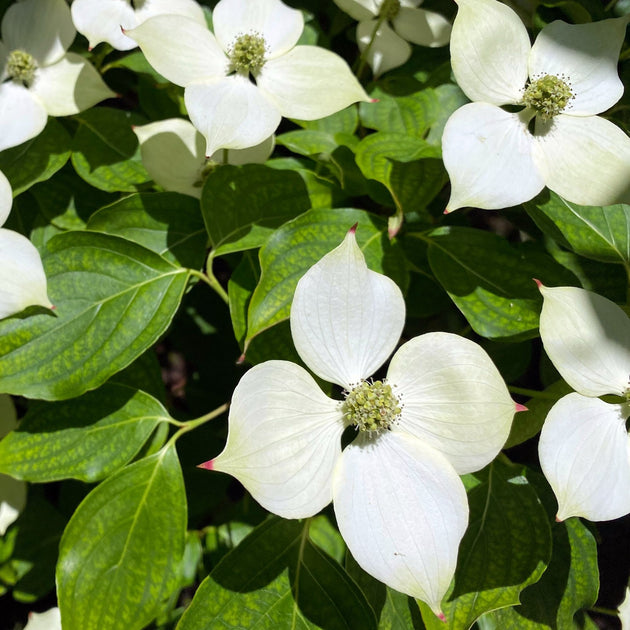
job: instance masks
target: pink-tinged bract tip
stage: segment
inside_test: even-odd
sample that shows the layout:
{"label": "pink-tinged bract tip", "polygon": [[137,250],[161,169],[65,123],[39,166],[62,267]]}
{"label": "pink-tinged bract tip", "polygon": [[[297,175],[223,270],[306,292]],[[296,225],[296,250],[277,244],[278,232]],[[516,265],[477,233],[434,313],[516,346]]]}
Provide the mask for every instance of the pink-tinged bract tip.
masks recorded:
{"label": "pink-tinged bract tip", "polygon": [[357,229],[358,225],[358,223],[357,221],[348,231],[348,233],[352,234],[356,234]]}
{"label": "pink-tinged bract tip", "polygon": [[51,305],[50,308],[50,310],[56,310],[57,307],[55,305]]}
{"label": "pink-tinged bract tip", "polygon": [[519,412],[528,411],[528,408],[525,406],[519,403],[515,403],[516,412]]}
{"label": "pink-tinged bract tip", "polygon": [[533,278],[533,280],[536,284],[539,290],[544,286],[541,281],[536,278]]}
{"label": "pink-tinged bract tip", "polygon": [[370,99],[371,104],[372,103],[376,103],[380,102],[380,99],[374,98],[372,99]]}
{"label": "pink-tinged bract tip", "polygon": [[197,468],[199,468],[207,470],[213,470],[214,468],[214,460],[210,460],[198,465]]}
{"label": "pink-tinged bract tip", "polygon": [[444,215],[447,215],[451,213],[452,212],[447,206],[443,212]]}
{"label": "pink-tinged bract tip", "polygon": [[558,524],[559,523],[563,522],[562,519],[560,519],[556,514],[555,520]]}
{"label": "pink-tinged bract tip", "polygon": [[446,623],[446,618],[444,614],[445,613],[439,612],[441,613],[437,614],[438,619],[443,622]]}
{"label": "pink-tinged bract tip", "polygon": [[236,361],[236,365],[242,365],[245,361],[246,357],[245,353],[242,353],[238,358]]}

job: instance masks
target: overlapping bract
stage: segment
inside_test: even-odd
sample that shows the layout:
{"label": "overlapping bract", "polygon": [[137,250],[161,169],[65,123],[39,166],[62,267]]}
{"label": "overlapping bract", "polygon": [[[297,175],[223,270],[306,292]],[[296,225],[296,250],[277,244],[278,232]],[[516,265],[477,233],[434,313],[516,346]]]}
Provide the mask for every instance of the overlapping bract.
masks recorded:
{"label": "overlapping bract", "polygon": [[597,398],[606,394],[622,395],[627,401],[630,390],[630,320],[620,307],[602,296],[577,287],[562,287],[552,288],[540,286],[544,300],[540,320],[540,333],[546,352],[561,375],[576,391],[560,399],[549,412],[541,433],[539,448],[541,466],[558,500],[558,519],[563,520],[572,516],[581,516],[595,521],[615,519],[630,512],[630,463],[629,440],[625,422],[630,414],[630,406],[627,402],[609,403]]}
{"label": "overlapping bract", "polygon": [[[314,46],[296,45],[303,29],[303,14],[277,0],[220,0],[213,12],[214,33],[187,17],[168,15],[154,17],[125,33],[138,43],[151,65],[172,82],[185,88],[185,102],[191,121],[206,139],[206,156],[220,149],[242,149],[258,145],[274,133],[282,117],[310,120],[321,118],[336,112],[355,102],[369,99],[343,59],[330,51]],[[264,42],[264,64],[248,72],[234,71],[229,54],[236,42],[243,36],[261,37]]]}
{"label": "overlapping bract", "polygon": [[[581,205],[608,205],[630,199],[630,140],[620,128],[597,115],[611,107],[623,94],[623,85],[618,76],[616,66],[628,19],[620,18],[575,26],[557,20],[543,28],[532,47],[525,27],[513,11],[496,0],[460,0],[451,40],[452,67],[458,84],[473,102],[458,109],[447,122],[443,137],[443,158],[451,180],[452,190],[447,212],[466,206],[495,209],[517,205],[532,198],[546,186],[568,200]],[[528,107],[519,112],[504,111],[502,105],[523,105],[523,94],[527,83],[548,75],[561,79],[568,85],[573,95],[561,112],[546,120]],[[531,122],[535,116],[534,131],[530,132]]]}
{"label": "overlapping bract", "polygon": [[[342,453],[340,439],[348,423],[341,401],[327,398],[306,370],[287,361],[267,361],[249,370],[235,389],[230,411],[228,440],[224,452],[203,467],[224,471],[238,478],[265,508],[285,518],[311,517],[332,501],[340,530],[354,557],[367,572],[396,589],[425,601],[441,616],[441,601],[454,574],[459,543],[466,529],[468,509],[464,487],[457,475],[480,469],[496,456],[508,436],[515,406],[497,369],[482,349],[473,342],[449,333],[428,333],[402,344],[393,357],[386,377],[402,407],[399,420],[381,433],[362,432]],[[352,230],[341,244],[312,267],[298,283],[291,309],[291,328],[295,346],[305,363],[316,375],[350,391],[378,369],[395,348],[406,318],[402,293],[392,280],[368,269]]]}

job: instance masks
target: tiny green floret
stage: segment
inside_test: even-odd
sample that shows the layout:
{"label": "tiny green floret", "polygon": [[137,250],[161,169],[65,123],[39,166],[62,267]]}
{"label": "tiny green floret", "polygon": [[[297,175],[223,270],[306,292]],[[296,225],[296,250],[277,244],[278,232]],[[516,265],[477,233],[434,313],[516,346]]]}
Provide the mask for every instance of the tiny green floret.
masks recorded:
{"label": "tiny green floret", "polygon": [[6,67],[6,72],[9,78],[28,87],[32,84],[38,66],[34,58],[27,52],[18,49],[11,52],[8,56]]}
{"label": "tiny green floret", "polygon": [[563,78],[552,75],[547,75],[531,82],[524,91],[522,101],[524,105],[536,111],[543,121],[549,120],[564,110],[567,105],[574,95],[564,77]]}
{"label": "tiny green floret", "polygon": [[264,65],[267,48],[264,38],[259,33],[250,33],[241,35],[237,37],[234,43],[229,49],[228,54],[232,69],[240,74],[246,75],[258,73]]}
{"label": "tiny green floret", "polygon": [[400,0],[384,0],[379,11],[379,17],[380,17],[386,20],[393,20],[398,14],[400,10],[401,6]]}
{"label": "tiny green floret", "polygon": [[397,420],[401,412],[400,403],[394,394],[390,385],[379,381],[370,382],[364,381],[348,393],[342,408],[344,415],[351,424],[355,425],[358,430],[378,433],[387,429]]}

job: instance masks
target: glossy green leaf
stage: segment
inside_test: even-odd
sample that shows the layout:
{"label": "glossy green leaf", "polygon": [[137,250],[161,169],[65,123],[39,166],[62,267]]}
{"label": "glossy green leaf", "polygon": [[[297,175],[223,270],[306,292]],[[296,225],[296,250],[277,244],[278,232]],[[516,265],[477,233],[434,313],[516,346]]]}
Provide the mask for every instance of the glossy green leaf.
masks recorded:
{"label": "glossy green leaf", "polygon": [[112,191],[135,192],[143,184],[150,182],[151,178],[141,162],[138,139],[132,129],[132,124],[143,124],[143,119],[123,110],[99,107],[90,109],[74,117],[80,124],[73,141],[72,163],[77,173],[89,184],[104,191]]}
{"label": "glossy green leaf", "polygon": [[122,385],[106,384],[97,390],[67,401],[33,404],[17,429],[0,441],[0,472],[32,482],[47,482],[72,477],[89,483],[102,479],[130,461],[138,452],[160,422],[168,421],[169,415],[160,403],[149,395]]}
{"label": "glossy green leaf", "polygon": [[530,586],[521,593],[519,606],[498,610],[490,613],[480,620],[480,630],[577,630],[584,627],[584,610],[593,606],[597,598],[599,586],[597,559],[597,545],[594,537],[584,524],[577,518],[572,518],[563,523],[556,523],[553,527],[553,555],[546,571],[539,582]]}
{"label": "glossy green leaf", "polygon": [[358,111],[356,106],[353,105],[323,118],[308,121],[298,120],[293,121],[305,129],[319,131],[334,134],[338,133],[353,134],[358,126]]}
{"label": "glossy green leaf", "polygon": [[184,483],[175,447],[171,444],[156,454],[132,464],[104,481],[87,496],[77,509],[67,526],[61,541],[57,571],[57,589],[64,630],[140,630],[154,617],[160,604],[177,584],[184,548],[187,515]]}
{"label": "glossy green leaf", "polygon": [[54,118],[49,117],[46,127],[38,136],[18,146],[0,152],[0,169],[5,175],[11,184],[14,196],[19,194],[34,184],[48,179],[56,172],[61,169],[70,157],[71,141],[70,136],[61,123]]}
{"label": "glossy green leaf", "polygon": [[206,249],[207,237],[197,200],[189,196],[172,192],[142,193],[128,196],[102,209],[91,217],[86,229],[117,235],[140,244],[169,260],[184,267],[199,268],[204,263]]}
{"label": "glossy green leaf", "polygon": [[537,278],[551,286],[576,284],[576,278],[544,252],[525,246],[519,248],[511,246],[506,240],[495,234],[480,230],[462,227],[441,227],[430,233],[428,256],[433,273],[476,332],[482,336],[491,338],[525,336],[532,336],[536,333],[542,301],[533,279]]}
{"label": "glossy green leaf", "polygon": [[293,520],[289,521],[271,517],[259,526],[232,551],[223,557],[211,574],[201,585],[176,630],[205,630],[209,628],[227,628],[254,630],[289,630],[323,628],[327,630],[376,630],[376,622],[372,611],[358,587],[342,568],[308,540],[305,523]]}
{"label": "glossy green leaf", "polygon": [[446,83],[436,87],[434,90],[438,103],[434,111],[434,119],[430,130],[425,140],[433,144],[441,144],[442,136],[445,124],[451,115],[460,107],[469,102],[469,100],[463,92],[457,85],[450,83]]}
{"label": "glossy green leaf", "polygon": [[309,129],[304,129],[287,132],[277,137],[275,142],[279,145],[287,147],[292,152],[307,156],[321,154],[331,154],[339,145],[354,146],[358,141],[354,136],[345,134],[334,134],[324,131]]}
{"label": "glossy green leaf", "polygon": [[573,249],[577,254],[603,262],[623,263],[630,266],[630,206],[623,204],[602,207],[580,206],[567,201],[550,191],[546,191],[525,205],[527,211],[543,232],[547,233],[553,238]]}
{"label": "glossy green leaf", "polygon": [[443,610],[446,617],[446,624],[439,620],[424,603],[420,605],[427,630],[467,630],[479,616],[489,611],[518,604],[520,593],[528,586],[538,581],[547,567],[551,553],[551,533],[547,514],[535,490],[520,467],[500,458],[481,471],[463,478],[467,485],[470,510],[469,526],[460,546],[455,580],[443,601]]}
{"label": "glossy green leaf", "polygon": [[245,165],[240,167],[223,165],[210,174],[204,184],[201,201],[201,210],[215,255],[255,248],[263,244],[275,228],[305,211],[311,206],[306,187],[301,177],[293,171],[275,169],[260,165]]}
{"label": "glossy green leaf", "polygon": [[277,230],[260,251],[262,275],[249,304],[246,347],[256,335],[288,318],[295,288],[299,279],[309,268],[341,242],[350,227],[358,223],[357,240],[371,269],[389,275],[405,291],[408,284],[408,274],[403,254],[399,247],[389,242],[385,223],[380,219],[361,210],[336,208],[325,210],[312,210],[287,223]]}
{"label": "glossy green leaf", "polygon": [[43,258],[48,281],[48,293],[57,310],[50,311],[37,307],[28,308],[24,314],[2,320],[0,324],[0,391],[47,399],[62,399],[77,396],[100,385],[112,375],[125,367],[152,345],[167,328],[179,305],[190,273],[170,263],[150,250],[122,238],[94,232],[68,232],[55,237],[48,242]]}

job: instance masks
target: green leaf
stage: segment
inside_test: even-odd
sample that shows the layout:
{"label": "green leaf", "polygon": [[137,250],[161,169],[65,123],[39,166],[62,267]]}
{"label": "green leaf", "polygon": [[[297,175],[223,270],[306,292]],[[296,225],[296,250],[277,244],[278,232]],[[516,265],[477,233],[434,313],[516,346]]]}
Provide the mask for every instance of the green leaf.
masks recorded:
{"label": "green leaf", "polygon": [[467,485],[470,513],[468,529],[460,545],[457,568],[454,581],[443,601],[443,610],[446,617],[446,624],[439,620],[424,603],[419,603],[427,630],[467,630],[479,616],[489,611],[518,604],[520,591],[539,580],[546,568],[551,554],[551,534],[547,514],[535,490],[523,473],[521,467],[500,459],[480,471],[464,478]]}
{"label": "green leaf", "polygon": [[457,85],[450,83],[446,83],[436,87],[434,91],[437,97],[438,104],[434,111],[434,120],[429,133],[425,139],[432,144],[441,144],[444,127],[451,114],[470,101],[463,92]]}
{"label": "green leaf", "polygon": [[295,288],[299,279],[307,270],[327,253],[339,245],[350,227],[358,222],[357,239],[370,269],[390,275],[405,292],[408,284],[408,274],[404,257],[398,245],[392,245],[387,237],[387,229],[383,220],[362,210],[337,208],[324,210],[312,210],[287,223],[274,232],[260,252],[262,275],[250,301],[246,347],[256,335],[288,318]]}
{"label": "green leaf", "polygon": [[293,171],[275,169],[260,165],[248,165],[240,166],[222,165],[209,175],[203,187],[201,202],[201,210],[215,255],[255,248],[261,246],[278,226],[307,210],[311,205],[305,184],[301,177]]}
{"label": "green leaf", "polygon": [[201,585],[176,630],[204,630],[215,627],[254,630],[283,630],[323,628],[327,630],[376,630],[376,622],[372,611],[358,587],[342,568],[308,540],[306,523],[293,520],[289,521],[271,517],[261,524],[233,550],[223,557],[211,574]]}
{"label": "green leaf", "polygon": [[11,184],[14,196],[19,194],[34,184],[48,179],[56,172],[64,166],[70,156],[71,145],[72,141],[67,131],[55,118],[49,117],[47,125],[38,136],[18,146],[0,152],[0,170],[4,173]]}
{"label": "green leaf", "polygon": [[68,478],[91,482],[104,478],[131,460],[137,453],[160,422],[168,421],[169,415],[159,402],[147,394],[122,385],[106,384],[99,389],[68,401],[51,403],[36,403],[32,405],[17,429],[8,434],[0,443],[0,472],[32,482],[47,482]]}
{"label": "green leaf", "polygon": [[599,586],[597,558],[597,545],[593,536],[582,522],[575,517],[562,523],[556,523],[553,527],[553,555],[546,571],[538,583],[531,585],[521,593],[521,604],[515,607],[493,611],[480,620],[481,630],[577,630],[584,627],[579,621],[579,613],[593,606],[597,598]]}
{"label": "green leaf", "polygon": [[580,206],[567,201],[550,191],[546,191],[525,205],[526,210],[541,230],[559,242],[565,244],[578,254],[601,262],[622,263],[630,267],[630,206],[623,204],[602,207]]}
{"label": "green leaf", "polygon": [[48,242],[43,257],[48,283],[48,293],[56,308],[55,312],[33,306],[23,313],[0,322],[0,391],[51,400],[74,397],[99,386],[113,374],[124,368],[155,342],[167,328],[179,305],[189,277],[189,272],[173,265],[153,252],[122,238],[94,232],[77,232],[59,234]]}
{"label": "green leaf", "polygon": [[128,196],[102,209],[91,217],[86,229],[117,235],[140,244],[176,264],[190,268],[198,268],[204,263],[207,237],[197,200],[189,196],[172,192],[161,193],[141,193]]}
{"label": "green leaf", "polygon": [[504,239],[493,233],[465,227],[441,227],[430,233],[428,256],[431,268],[435,276],[464,315],[475,332],[488,338],[527,336],[533,336],[537,330],[542,300],[532,278],[536,278],[551,286],[576,284],[576,278],[545,253],[524,245],[520,249],[511,245]]}
{"label": "green leaf", "polygon": [[61,541],[57,571],[58,596],[64,630],[141,630],[159,611],[159,606],[177,584],[183,555],[186,526],[186,495],[179,462],[174,446],[170,445],[151,457],[141,460],[123,469],[94,489],[79,506],[67,526]]}
{"label": "green leaf", "polygon": [[342,143],[336,142],[335,135],[324,131],[305,129],[291,131],[284,133],[276,138],[276,144],[287,147],[292,152],[307,156],[321,154],[330,154]]}
{"label": "green leaf", "polygon": [[115,192],[135,192],[140,185],[150,182],[151,178],[141,162],[138,139],[132,129],[132,124],[142,124],[145,120],[122,110],[99,107],[90,109],[75,116],[79,126],[74,138],[72,160],[75,170],[86,182],[101,190]]}
{"label": "green leaf", "polygon": [[346,108],[326,117],[309,121],[293,120],[298,124],[305,129],[325,132],[331,134],[343,133],[348,134],[353,134],[357,128],[358,124],[358,112],[356,106],[353,105]]}

